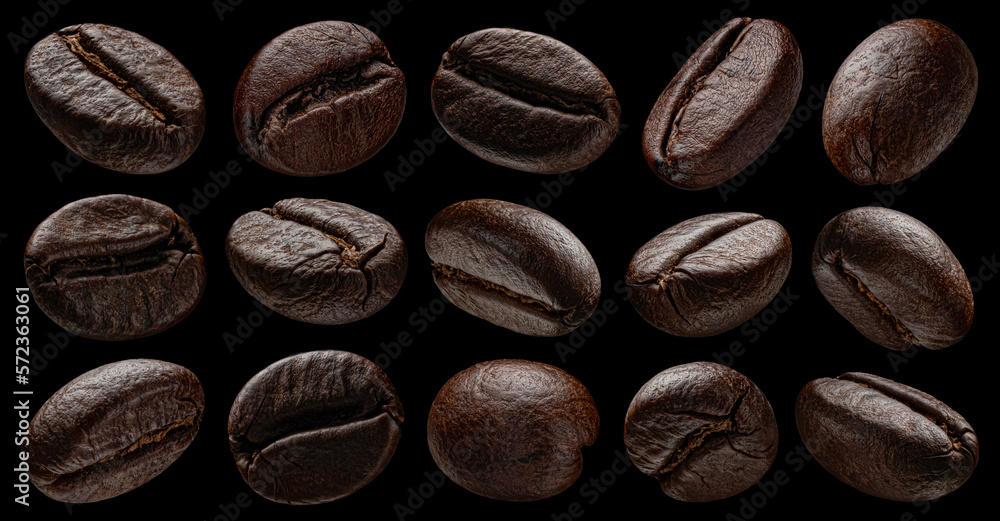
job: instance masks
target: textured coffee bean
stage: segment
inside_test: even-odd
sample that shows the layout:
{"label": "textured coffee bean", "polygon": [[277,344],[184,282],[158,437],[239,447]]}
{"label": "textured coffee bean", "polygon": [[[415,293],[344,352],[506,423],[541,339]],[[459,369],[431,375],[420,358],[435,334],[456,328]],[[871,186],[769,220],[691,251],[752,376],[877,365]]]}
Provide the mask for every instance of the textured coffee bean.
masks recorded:
{"label": "textured coffee bean", "polygon": [[134,359],[104,365],[79,376],[60,389],[40,407],[29,426],[30,478],[36,488],[50,498],[69,503],[90,503],[114,497],[143,485],[161,473],[183,453],[197,434],[204,410],[204,394],[198,378],[184,367],[158,360]]}
{"label": "textured coffee bean", "polygon": [[875,32],[855,49],[841,66],[831,84],[825,104],[822,123],[824,146],[833,164],[845,177],[860,185],[889,184],[909,178],[927,166],[944,150],[957,134],[971,111],[978,87],[978,71],[972,55],[961,39],[945,26],[929,20],[911,19],[891,24]]}
{"label": "textured coffee bean", "polygon": [[494,324],[523,334],[537,336],[556,336],[568,333],[583,323],[596,309],[600,293],[600,276],[591,255],[577,237],[560,223],[544,213],[520,205],[498,200],[478,199],[453,204],[437,214],[428,225],[425,241],[426,250],[432,261],[434,281],[447,299],[465,311]]}
{"label": "textured coffee bean", "polygon": [[647,322],[671,334],[682,336],[708,336],[721,333],[741,324],[765,307],[778,292],[790,271],[792,254],[790,239],[781,224],[756,214],[731,212],[704,215],[681,222],[658,235],[638,250],[631,260],[626,277],[629,300]]}
{"label": "textured coffee bean", "polygon": [[818,237],[812,257],[812,272],[823,295],[855,328],[871,340],[887,348],[901,350],[917,346],[935,349],[947,347],[961,340],[970,329],[974,312],[973,298],[969,282],[959,262],[941,238],[923,223],[905,213],[878,207],[862,207],[843,212],[828,223]]}
{"label": "textured coffee bean", "polygon": [[324,21],[296,27],[280,35],[260,49],[245,69],[237,86],[234,103],[234,122],[238,139],[244,148],[254,159],[272,170],[295,176],[317,176],[342,172],[363,163],[381,149],[394,134],[404,111],[406,90],[403,73],[392,61],[383,42],[366,28],[348,22]]}
{"label": "textured coffee bean", "polygon": [[244,288],[260,302],[280,313],[293,319],[316,324],[342,324],[368,317],[384,307],[395,296],[404,279],[407,263],[406,247],[396,229],[383,218],[347,204],[318,199],[293,198],[277,202],[274,207],[248,213],[240,217],[232,226],[227,237],[227,255],[231,269]]}
{"label": "textured coffee bean", "polygon": [[864,373],[847,373],[835,379],[821,378],[808,383],[799,395],[796,404],[796,424],[805,445],[816,460],[836,478],[864,493],[886,499],[910,502],[934,500],[955,490],[971,476],[978,460],[979,444],[976,434],[964,418],[949,407],[926,393],[888,379]]}
{"label": "textured coffee bean", "polygon": [[593,399],[585,387],[571,375],[553,366],[524,360],[494,360],[480,363],[457,374],[444,385],[432,403],[427,426],[427,437],[432,457],[446,475],[465,489],[486,497],[508,501],[532,501],[550,497],[565,490],[577,480],[583,467],[581,447],[595,442],[599,426],[599,418]]}
{"label": "textured coffee bean", "polygon": [[658,480],[664,493],[675,499],[692,502],[705,502],[729,497],[744,491],[763,477],[773,462],[777,452],[778,428],[770,404],[756,385],[740,373],[721,365],[707,362],[696,362],[673,367],[658,374],[641,388],[632,401],[626,415],[624,441],[630,456],[637,468]]}
{"label": "textured coffee bean", "polygon": [[136,33],[117,27],[99,24],[84,24],[67,27],[40,40],[29,52],[25,66],[24,79],[29,99],[40,118],[59,140],[84,159],[109,169],[130,174],[153,174],[173,169],[185,161],[193,152],[201,140],[205,124],[204,98],[199,86],[185,67],[164,48]]}
{"label": "textured coffee bean", "polygon": [[576,50],[548,36],[513,29],[491,28],[466,35],[455,42],[444,55],[431,87],[431,100],[435,115],[448,134],[470,152],[490,162],[513,169],[537,173],[559,173],[576,169],[595,161],[608,148],[617,134],[620,117],[620,107],[613,88],[597,67]]}
{"label": "textured coffee bean", "polygon": [[644,157],[656,174],[671,185],[685,189],[703,189],[718,185],[737,174],[760,156],[779,134],[791,115],[801,88],[802,60],[797,41],[781,23],[763,19],[737,18],[725,24],[698,48],[668,85],[655,104],[647,120],[642,136]]}
{"label": "textured coffee bean", "polygon": [[288,357],[269,366],[252,378],[239,393],[230,411],[228,431],[231,448],[238,467],[246,482],[259,494],[276,502],[288,504],[315,504],[333,501],[354,493],[379,475],[391,459],[399,440],[403,411],[395,390],[388,378],[374,363],[356,354],[340,351],[314,351]]}
{"label": "textured coffee bean", "polygon": [[188,224],[167,206],[147,199],[126,195],[106,195],[75,201],[56,211],[38,226],[30,238],[25,251],[25,266],[27,282],[41,310],[55,322],[73,334],[100,340],[127,340],[158,333],[179,322],[193,310],[203,295],[206,279],[206,265],[199,246]]}

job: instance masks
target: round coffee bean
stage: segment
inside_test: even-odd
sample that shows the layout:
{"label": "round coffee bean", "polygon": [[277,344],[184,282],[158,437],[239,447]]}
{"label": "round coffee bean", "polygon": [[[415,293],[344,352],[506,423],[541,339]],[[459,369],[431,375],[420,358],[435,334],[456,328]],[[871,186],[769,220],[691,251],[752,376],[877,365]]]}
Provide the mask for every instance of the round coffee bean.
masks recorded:
{"label": "round coffee bean", "polygon": [[583,467],[581,447],[595,442],[599,425],[599,417],[591,395],[581,383],[569,374],[553,366],[524,360],[494,360],[480,363],[457,374],[444,385],[432,403],[427,426],[427,437],[432,456],[445,475],[467,490],[486,497],[508,501],[532,501],[550,497],[565,490],[577,480]]}
{"label": "round coffee bean", "polygon": [[909,178],[929,165],[949,144],[957,134],[971,111],[978,89],[978,71],[971,52],[957,35],[943,25],[929,20],[909,19],[890,24],[872,34],[853,51],[841,66],[832,82],[825,103],[822,124],[824,145],[833,165],[848,179],[860,185],[889,184]]}
{"label": "round coffee bean", "polygon": [[467,35],[454,42],[444,55],[431,87],[432,107],[438,120],[451,137],[472,153],[490,162],[513,169],[537,173],[560,173],[583,167],[601,156],[617,135],[620,117],[620,107],[613,88],[597,67],[573,48],[548,36],[508,28],[491,28]]}
{"label": "round coffee bean", "polygon": [[977,463],[979,452],[978,437],[964,418],[946,405],[926,393],[888,379],[864,373],[847,373],[835,379],[821,378],[808,383],[799,394],[796,404],[796,424],[805,445],[816,460],[836,478],[862,492],[889,500],[913,502],[934,500],[955,490],[970,477]]}
{"label": "round coffee bean", "polygon": [[203,295],[206,279],[206,267],[199,245],[186,222],[165,205],[149,200],[127,195],[106,195],[84,199],[68,204],[51,215],[36,228],[26,247],[24,264],[28,284],[41,310],[55,322],[73,334],[100,340],[128,340],[158,333],[179,322],[193,310]]}
{"label": "round coffee bean", "polygon": [[368,317],[384,307],[395,296],[404,279],[407,263],[406,247],[396,229],[381,217],[347,204],[318,199],[293,198],[277,202],[273,207],[245,214],[235,221],[227,236],[226,249],[231,269],[244,288],[260,302],[281,314],[300,321],[319,324],[342,324]]}
{"label": "round coffee bean", "polygon": [[681,222],[658,235],[638,250],[631,260],[626,277],[629,300],[647,322],[669,333],[680,336],[708,336],[722,333],[744,322],[765,307],[778,292],[790,271],[792,254],[790,239],[781,224],[756,214],[731,212],[704,215]]}
{"label": "round coffee bean", "polygon": [[130,174],[154,174],[173,169],[185,161],[194,151],[202,138],[206,117],[203,96],[199,86],[185,67],[168,51],[139,34],[113,26],[98,24],[81,24],[67,27],[40,40],[29,52],[25,66],[24,79],[30,102],[41,119],[57,138],[80,157],[106,168]]}
{"label": "round coffee bean", "polygon": [[823,295],[855,328],[872,341],[890,349],[903,350],[918,346],[934,349],[944,348],[960,341],[970,329],[974,313],[973,299],[970,284],[960,263],[941,238],[923,223],[905,213],[878,207],[862,207],[843,212],[828,223],[818,237],[812,257],[812,272]]}
{"label": "round coffee bean", "polygon": [[757,386],[742,374],[719,364],[704,362],[696,362],[673,367],[658,374],[645,384],[632,400],[626,415],[624,441],[631,459],[640,470],[658,480],[664,493],[675,499],[692,502],[706,502],[733,496],[745,490],[761,479],[770,467],[777,453],[778,427],[770,404]]}
{"label": "round coffee bean", "polygon": [[351,23],[336,21],[322,21],[308,24],[286,31],[261,48],[244,70],[237,86],[234,102],[234,122],[238,139],[244,148],[254,159],[272,170],[295,176],[317,176],[342,172],[363,163],[381,149],[394,134],[404,111],[406,90],[403,73],[393,62],[383,42],[368,29]]}
{"label": "round coffee bean", "polygon": [[494,324],[523,334],[537,336],[556,336],[566,334],[578,327],[593,313],[598,303],[601,281],[596,265],[584,245],[562,224],[545,214],[527,207],[499,200],[479,199],[453,204],[437,214],[428,225],[425,242],[426,250],[432,261],[434,281],[447,299],[465,311]]}
{"label": "round coffee bean", "polygon": [[30,479],[37,489],[50,498],[69,503],[90,503],[121,495],[146,483],[161,473],[183,453],[197,434],[204,410],[204,394],[198,378],[184,367],[158,360],[136,359],[111,363],[92,370],[72,380],[45,402],[32,419],[29,429]]}
{"label": "round coffee bean", "polygon": [[231,449],[243,478],[258,494],[273,501],[288,504],[316,504],[330,502],[352,494],[374,479],[388,464],[399,441],[403,410],[392,383],[376,365],[364,357],[344,351],[314,351],[287,357],[269,366],[253,377],[241,390],[230,411],[228,429]]}
{"label": "round coffee bean", "polygon": [[801,55],[796,40],[782,24],[766,19],[737,18],[728,22],[703,43],[685,63],[660,96],[647,119],[642,138],[644,155],[648,164],[659,177],[674,186],[685,189],[703,189],[715,186],[736,175],[763,153],[779,134],[791,115],[800,92],[803,72]]}

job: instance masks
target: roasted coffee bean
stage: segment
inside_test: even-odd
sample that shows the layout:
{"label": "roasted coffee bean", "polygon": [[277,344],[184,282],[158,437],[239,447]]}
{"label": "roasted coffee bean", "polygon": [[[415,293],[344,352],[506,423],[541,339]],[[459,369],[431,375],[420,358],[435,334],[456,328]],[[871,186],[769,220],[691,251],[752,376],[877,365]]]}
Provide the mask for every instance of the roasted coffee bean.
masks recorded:
{"label": "roasted coffee bean", "polygon": [[158,333],[179,322],[193,310],[203,295],[206,279],[206,265],[199,246],[188,224],[167,206],[147,199],[126,195],[106,195],[84,199],[68,204],[51,215],[36,228],[27,245],[24,262],[28,284],[41,310],[59,325],[74,334],[100,340],[128,340]]}
{"label": "roasted coffee bean", "polygon": [[658,374],[645,384],[632,400],[626,415],[624,441],[631,459],[640,470],[658,480],[664,493],[675,499],[691,502],[704,502],[726,498],[744,491],[763,477],[773,462],[777,452],[778,428],[771,406],[757,386],[742,374],[722,365],[706,362],[696,362],[673,367]]}
{"label": "roasted coffee bean", "polygon": [[392,383],[374,363],[356,354],[340,351],[314,351],[288,357],[269,366],[252,378],[239,393],[230,411],[228,428],[230,445],[238,467],[245,481],[260,495],[276,502],[288,504],[314,504],[330,502],[352,494],[374,479],[388,464],[399,441],[403,410]]}
{"label": "roasted coffee bean", "polygon": [[959,262],[941,238],[923,223],[905,213],[878,207],[861,207],[841,213],[825,226],[818,237],[812,257],[812,272],[823,295],[855,328],[872,341],[890,349],[903,350],[917,345],[936,350],[960,341],[970,329],[974,312],[973,296],[969,282]]}
{"label": "roasted coffee bean", "polygon": [[955,490],[971,476],[978,460],[979,444],[976,434],[964,418],[949,407],[926,393],[888,379],[864,373],[847,373],[835,379],[821,378],[808,383],[798,396],[795,413],[797,427],[805,445],[815,459],[836,478],[864,493],[890,500],[913,502],[934,500]]}
{"label": "roasted coffee bean", "polygon": [[425,242],[426,250],[432,261],[434,281],[447,299],[465,311],[494,324],[523,334],[535,336],[556,336],[566,334],[581,325],[595,310],[599,298],[601,281],[596,265],[584,245],[563,225],[544,213],[520,205],[498,200],[478,199],[453,204],[437,214],[428,225]]}
{"label": "roasted coffee bean", "polygon": [[229,231],[226,247],[230,267],[242,286],[260,302],[281,314],[300,321],[319,324],[342,324],[368,317],[384,307],[395,296],[403,281],[407,265],[406,247],[396,229],[383,218],[347,204],[318,199],[293,198],[277,202],[274,207],[248,213],[238,218]]}
{"label": "roasted coffee bean", "polygon": [[704,215],[681,222],[658,235],[638,250],[631,260],[626,277],[629,300],[647,322],[671,334],[682,336],[708,336],[722,333],[744,322],[765,307],[778,292],[790,271],[792,254],[790,239],[781,224],[756,214],[731,212]]}
{"label": "roasted coffee bean", "polygon": [[272,170],[295,176],[317,176],[342,172],[361,164],[380,150],[394,134],[404,112],[406,89],[403,73],[393,62],[383,42],[366,28],[348,22],[324,21],[296,27],[280,35],[260,49],[245,69],[237,86],[234,103],[234,122],[238,139],[244,148],[254,159]]}
{"label": "roasted coffee bean", "polygon": [[104,365],[79,376],[60,389],[40,407],[29,426],[30,479],[38,490],[52,499],[69,503],[90,503],[121,495],[146,483],[161,473],[185,451],[197,434],[204,410],[204,394],[198,378],[184,367],[159,360],[133,359]]}
{"label": "roasted coffee bean", "polygon": [[438,120],[449,135],[470,152],[490,162],[513,169],[537,173],[560,173],[583,167],[601,156],[617,135],[620,117],[620,107],[613,88],[597,67],[573,48],[548,36],[508,28],[491,28],[467,35],[454,42],[444,55],[431,87],[432,107]]}
{"label": "roasted coffee bean", "polygon": [[953,140],[971,112],[978,86],[978,72],[972,54],[959,37],[945,26],[929,20],[909,19],[890,24],[871,35],[852,52],[841,66],[833,80],[824,107],[822,127],[824,145],[833,165],[846,177],[859,185],[889,184],[909,178],[930,164]]}
{"label": "roasted coffee bean", "polygon": [[581,447],[595,442],[599,426],[599,418],[593,399],[585,387],[571,375],[553,366],[524,360],[494,360],[480,363],[457,374],[444,385],[432,403],[427,426],[427,437],[432,457],[446,475],[465,489],[486,497],[508,501],[532,501],[550,497],[565,490],[577,480],[583,467]]}
{"label": "roasted coffee bean", "polygon": [[666,87],[648,117],[642,136],[644,155],[648,164],[659,177],[676,187],[695,190],[716,186],[737,174],[759,157],[779,134],[791,115],[801,88],[802,76],[802,60],[798,45],[791,33],[780,23],[764,19],[737,18],[728,22],[700,46]]}
{"label": "roasted coffee bean", "polygon": [[186,68],[164,48],[136,33],[113,26],[97,24],[84,24],[67,27],[40,40],[29,52],[25,66],[24,79],[29,99],[39,117],[58,139],[82,158],[108,169],[131,174],[154,174],[170,170],[181,164],[194,152],[202,137],[206,118],[203,96],[199,86]]}

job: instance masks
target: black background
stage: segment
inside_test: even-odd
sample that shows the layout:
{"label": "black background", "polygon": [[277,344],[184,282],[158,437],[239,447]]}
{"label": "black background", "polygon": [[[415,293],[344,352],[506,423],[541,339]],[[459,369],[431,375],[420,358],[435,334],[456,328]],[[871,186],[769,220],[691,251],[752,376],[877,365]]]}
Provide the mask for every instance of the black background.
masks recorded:
{"label": "black background", "polygon": [[[986,119],[996,112],[991,56],[995,40],[986,3],[949,0],[830,2],[703,1],[684,7],[678,2],[660,2],[654,7],[627,1],[435,2],[400,0],[395,15],[384,11],[396,2],[200,2],[180,3],[74,1],[43,17],[37,1],[4,3],[3,32],[24,33],[28,43],[2,50],[5,100],[4,207],[0,238],[7,292],[24,285],[22,254],[30,233],[47,215],[75,199],[109,193],[126,193],[156,200],[178,210],[196,205],[196,190],[213,196],[189,221],[206,255],[210,276],[203,300],[187,320],[154,337],[118,343],[71,338],[32,306],[32,411],[70,379],[99,365],[127,358],[159,358],[187,366],[202,379],[208,402],[199,436],[177,462],[150,483],[119,497],[95,504],[66,506],[32,490],[29,509],[15,508],[15,515],[47,518],[210,519],[331,518],[345,516],[393,519],[406,507],[404,519],[497,518],[551,519],[578,503],[585,520],[648,511],[657,516],[708,519],[808,517],[812,518],[943,519],[987,506],[987,484],[995,482],[994,359],[998,281],[988,279],[996,269],[995,164],[987,163],[997,135]],[[448,138],[425,155],[414,141],[429,141],[438,127],[429,105],[429,84],[443,51],[462,34],[493,26],[509,26],[550,35],[578,49],[606,73],[622,105],[623,131],[605,154],[584,171],[560,178],[512,171],[481,161]],[[256,495],[241,479],[228,448],[226,425],[229,406],[244,383],[268,364],[297,352],[338,348],[383,361],[407,411],[401,443],[384,473],[353,496],[323,506],[281,506]],[[377,29],[407,80],[407,108],[397,134],[378,155],[351,171],[321,178],[289,178],[248,161],[236,142],[231,117],[232,92],[243,68],[262,45],[291,27],[324,19],[353,21]],[[202,85],[208,108],[207,132],[191,159],[170,173],[130,176],[76,161],[35,115],[23,91],[23,61],[31,44],[61,27],[84,22],[114,24],[140,33],[172,51]],[[801,46],[805,72],[794,133],[784,132],[762,166],[725,196],[716,188],[691,193],[666,185],[649,170],[640,151],[640,134],[648,111],[677,69],[674,54],[688,54],[724,17],[772,18],[788,26]],[[954,144],[923,174],[894,186],[854,186],[833,168],[822,148],[817,92],[824,93],[842,60],[883,21],[911,15],[938,20],[960,34],[980,63],[980,86],[975,108]],[[593,394],[603,421],[597,444],[585,449],[581,480],[557,496],[530,504],[507,503],[479,497],[450,482],[436,487],[424,476],[437,470],[426,446],[425,422],[432,399],[448,377],[476,363],[495,358],[525,358],[559,366],[581,380]],[[603,276],[602,304],[614,309],[575,351],[561,356],[556,343],[569,346],[572,338],[531,338],[498,328],[439,301],[422,243],[426,222],[447,204],[480,196],[536,205],[572,230],[590,250]],[[260,312],[226,267],[223,238],[237,216],[295,195],[344,201],[385,217],[397,227],[409,247],[409,273],[396,299],[369,319],[341,326],[315,326]],[[977,429],[983,450],[979,468],[962,488],[934,503],[913,504],[885,501],[855,491],[794,451],[802,444],[792,418],[797,391],[810,379],[860,370],[886,376],[928,392],[953,407]],[[879,202],[921,219],[947,241],[976,287],[976,318],[968,338],[945,350],[897,356],[861,336],[817,293],[808,260],[818,230],[840,211]],[[787,479],[769,487],[771,498],[755,487],[737,496],[707,504],[687,504],[665,497],[655,480],[632,468],[618,476],[624,414],[633,395],[653,375],[676,364],[724,358],[734,344],[743,350],[730,364],[753,380],[769,398],[778,419],[781,436],[777,459],[765,479],[782,470]],[[645,323],[615,289],[633,253],[654,235],[686,218],[717,211],[753,211],[784,224],[792,239],[795,259],[785,287],[796,300],[760,317],[771,325],[741,327],[711,338],[675,338]],[[412,154],[420,165],[392,191],[384,176]],[[220,191],[213,190],[211,172],[223,172],[232,161],[240,170]],[[383,348],[405,331],[412,341],[388,359]],[[226,337],[253,333],[230,350]],[[44,21],[33,35],[23,19]],[[421,308],[432,308],[433,322],[420,318]],[[253,322],[252,330],[240,329],[240,320]],[[603,475],[605,485],[587,485]]]}

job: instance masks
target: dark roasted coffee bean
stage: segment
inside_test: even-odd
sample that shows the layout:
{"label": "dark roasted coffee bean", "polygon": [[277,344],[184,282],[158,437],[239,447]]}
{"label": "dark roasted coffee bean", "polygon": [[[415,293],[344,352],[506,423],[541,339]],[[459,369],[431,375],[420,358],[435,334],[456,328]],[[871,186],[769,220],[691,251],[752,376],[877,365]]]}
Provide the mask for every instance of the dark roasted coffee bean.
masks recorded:
{"label": "dark roasted coffee bean", "polygon": [[647,322],[671,334],[682,336],[707,336],[722,333],[746,321],[763,308],[778,292],[790,270],[792,256],[790,239],[781,224],[755,214],[731,212],[704,215],[684,221],[664,231],[639,249],[631,260],[626,277],[629,300]]}
{"label": "dark roasted coffee bean", "polygon": [[446,298],[465,311],[499,326],[527,335],[540,336],[556,336],[568,333],[579,326],[592,314],[598,303],[601,281],[596,265],[584,245],[563,225],[546,214],[520,205],[498,200],[478,199],[453,204],[437,214],[428,225],[425,242],[426,250],[433,263],[433,279]]}
{"label": "dark roasted coffee bean", "polygon": [[60,389],[40,407],[29,426],[30,478],[37,489],[52,499],[69,503],[88,503],[115,497],[143,485],[161,473],[183,453],[197,434],[204,410],[204,394],[198,378],[184,367],[158,360],[136,359],[117,362],[96,368],[76,378]]}
{"label": "dark roasted coffee bean", "polygon": [[396,294],[404,279],[407,263],[406,247],[396,229],[383,218],[347,204],[318,199],[293,198],[277,202],[274,207],[248,213],[240,217],[232,226],[227,237],[226,250],[231,269],[244,288],[260,302],[280,313],[293,319],[316,324],[341,324],[365,318],[383,308]]}
{"label": "dark roasted coffee bean", "polygon": [[260,49],[245,69],[237,86],[234,103],[234,122],[238,139],[244,148],[254,159],[272,170],[295,176],[317,176],[341,172],[359,165],[377,153],[391,138],[400,122],[405,106],[406,88],[402,71],[393,63],[383,42],[366,28],[348,22],[324,21],[296,27],[280,35]]}
{"label": "dark roasted coffee bean", "polygon": [[431,100],[435,115],[448,134],[470,152],[490,162],[513,169],[537,173],[559,173],[576,169],[595,161],[608,148],[617,134],[620,117],[620,107],[613,88],[597,67],[573,48],[548,36],[513,29],[493,28],[475,32],[456,40],[444,55],[431,87]]}
{"label": "dark roasted coffee bean", "polygon": [[403,411],[395,390],[388,378],[374,363],[356,354],[340,351],[314,351],[291,356],[269,366],[252,378],[239,393],[230,412],[228,429],[231,448],[240,472],[248,484],[259,494],[276,502],[288,504],[314,504],[330,502],[352,494],[374,479],[388,464],[399,441]]}
{"label": "dark roasted coffee bean", "polygon": [[624,441],[629,454],[638,469],[658,480],[664,493],[675,499],[691,502],[704,502],[726,498],[742,492],[762,478],[771,465],[777,453],[778,428],[771,406],[757,386],[742,374],[719,364],[704,362],[696,362],[673,367],[656,375],[641,388],[630,404],[625,421]]}
{"label": "dark roasted coffee bean", "polygon": [[779,23],[764,19],[736,18],[725,24],[698,48],[668,85],[655,104],[647,120],[642,136],[644,157],[656,174],[671,185],[685,189],[703,189],[718,185],[737,174],[759,157],[779,134],[792,113],[801,88],[802,60],[797,42],[788,30]]}
{"label": "dark roasted coffee bean", "polygon": [[889,184],[909,178],[930,164],[949,144],[957,134],[971,111],[978,87],[978,71],[971,52],[957,35],[941,24],[929,20],[911,19],[891,24],[877,31],[858,46],[843,63],[834,78],[825,102],[822,125],[824,145],[833,165],[848,179],[860,185]]}
{"label": "dark roasted coffee bean", "polygon": [[959,262],[941,238],[923,223],[905,213],[878,207],[862,207],[843,212],[828,223],[818,237],[812,257],[812,272],[823,295],[855,328],[871,340],[887,348],[901,350],[917,346],[935,349],[947,347],[961,340],[970,329],[974,311],[973,299],[970,284]]}
{"label": "dark roasted coffee bean", "polygon": [[106,195],[84,199],[68,204],[51,215],[37,227],[29,240],[25,253],[26,278],[40,308],[55,322],[73,334],[100,340],[128,340],[158,333],[179,322],[191,312],[200,300],[206,283],[206,267],[199,245],[186,222],[165,205],[149,200],[127,195]]}
{"label": "dark roasted coffee bean", "polygon": [[446,475],[465,489],[486,497],[508,501],[532,501],[550,497],[565,490],[577,480],[583,467],[581,447],[595,442],[599,426],[599,418],[593,399],[585,387],[571,375],[553,366],[524,360],[494,360],[480,363],[457,374],[444,385],[432,403],[427,426],[427,437],[432,457]]}
{"label": "dark roasted coffee bean", "polygon": [[155,174],[176,168],[191,155],[201,140],[206,118],[202,91],[188,70],[168,51],[139,34],[112,26],[97,24],[84,24],[67,27],[39,41],[30,51],[25,65],[24,78],[28,96],[37,114],[58,139],[82,158],[109,169],[130,174]]}
{"label": "dark roasted coffee bean", "polygon": [[913,502],[934,500],[955,490],[971,476],[978,460],[979,444],[976,434],[964,418],[949,407],[926,393],[888,379],[864,373],[847,373],[835,379],[821,378],[808,383],[798,396],[795,413],[797,427],[805,445],[815,459],[836,478],[864,493],[890,500]]}

